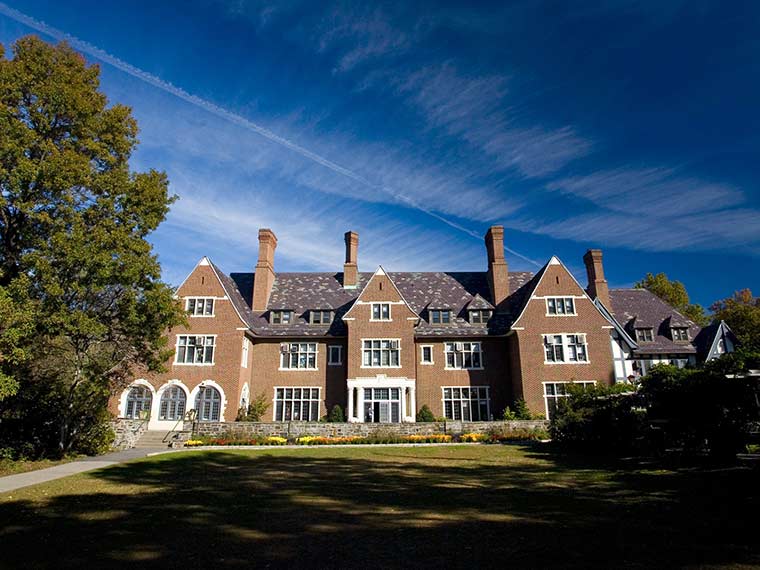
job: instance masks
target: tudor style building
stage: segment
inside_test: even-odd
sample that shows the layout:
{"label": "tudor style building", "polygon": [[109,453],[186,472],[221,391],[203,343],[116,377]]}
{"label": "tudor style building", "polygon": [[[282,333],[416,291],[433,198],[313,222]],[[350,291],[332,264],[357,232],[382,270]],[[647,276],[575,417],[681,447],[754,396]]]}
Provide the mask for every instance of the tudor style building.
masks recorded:
{"label": "tudor style building", "polygon": [[270,229],[259,230],[259,256],[254,273],[224,273],[207,258],[202,258],[176,292],[188,313],[188,325],[167,332],[176,352],[165,373],[138,378],[112,401],[113,412],[124,418],[149,417],[149,429],[173,429],[191,408],[199,421],[230,421],[259,393],[271,401],[266,421],[317,421],[338,403],[352,422],[414,422],[417,411],[425,404],[439,417],[474,421],[499,418],[504,408],[522,397],[534,413],[550,415],[557,399],[565,396],[567,383],[602,384],[630,381],[660,361],[684,366],[733,348],[733,338],[724,323],[702,329],[649,292],[641,289],[609,290],[604,275],[601,250],[589,250],[584,257],[588,275],[588,288],[583,288],[556,256],[536,273],[510,272],[504,258],[503,227],[494,225],[485,236],[488,267],[485,272],[386,272],[381,266],[373,273],[358,272],[358,234],[345,233],[346,259],[342,273],[275,273],[276,238]]}

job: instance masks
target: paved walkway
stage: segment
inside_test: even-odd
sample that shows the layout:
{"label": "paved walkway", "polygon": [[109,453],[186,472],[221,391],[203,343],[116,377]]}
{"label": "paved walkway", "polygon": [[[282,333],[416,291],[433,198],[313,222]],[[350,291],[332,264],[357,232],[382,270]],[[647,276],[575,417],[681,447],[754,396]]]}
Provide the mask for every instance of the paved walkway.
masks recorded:
{"label": "paved walkway", "polygon": [[171,450],[164,448],[145,448],[143,449],[131,449],[92,457],[88,457],[48,468],[6,476],[0,478],[0,493],[4,493],[24,487],[54,480],[71,475],[85,472],[152,455],[163,453]]}

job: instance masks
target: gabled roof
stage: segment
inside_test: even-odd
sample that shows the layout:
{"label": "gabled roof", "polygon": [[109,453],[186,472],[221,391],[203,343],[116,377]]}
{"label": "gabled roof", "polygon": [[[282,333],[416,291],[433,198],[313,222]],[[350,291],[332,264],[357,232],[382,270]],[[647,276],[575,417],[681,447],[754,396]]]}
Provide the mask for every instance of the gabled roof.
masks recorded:
{"label": "gabled roof", "polygon": [[[700,331],[700,327],[648,290],[635,288],[637,289],[616,289],[610,290],[611,310],[613,316],[624,328],[629,335],[635,339],[635,328],[653,328],[653,342],[641,342],[634,354],[693,354],[697,351],[692,343]],[[671,322],[681,323],[689,329],[689,336],[692,341],[688,343],[674,342],[670,336]]]}
{"label": "gabled roof", "polygon": [[724,320],[715,320],[702,329],[695,339],[694,343],[701,358],[708,360],[719,356],[717,349],[718,343],[721,338],[727,338],[735,347],[736,343],[736,337]]}
{"label": "gabled roof", "polygon": [[485,299],[477,292],[472,299],[465,307],[469,310],[493,310],[494,306]]}

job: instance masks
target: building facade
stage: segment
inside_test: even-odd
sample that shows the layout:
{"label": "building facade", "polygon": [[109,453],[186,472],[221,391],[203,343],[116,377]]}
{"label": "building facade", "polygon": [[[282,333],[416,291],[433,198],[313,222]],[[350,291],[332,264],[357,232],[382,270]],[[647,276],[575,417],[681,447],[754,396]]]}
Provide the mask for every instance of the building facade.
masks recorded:
{"label": "building facade", "polygon": [[436,417],[474,421],[500,418],[505,407],[522,397],[533,413],[549,416],[569,383],[606,384],[631,381],[660,361],[684,366],[696,363],[702,345],[710,352],[732,348],[724,326],[700,328],[646,290],[635,289],[608,290],[600,250],[589,250],[584,257],[589,282],[584,289],[556,256],[536,273],[510,272],[504,257],[503,227],[494,225],[485,236],[488,265],[484,272],[387,272],[380,266],[372,273],[358,272],[358,234],[345,233],[346,258],[342,273],[276,273],[275,264],[276,237],[270,229],[259,230],[259,254],[255,272],[225,274],[207,258],[202,258],[176,292],[188,315],[188,325],[167,332],[175,353],[164,373],[144,375],[112,399],[112,411],[121,418],[149,417],[149,429],[174,429],[191,409],[198,421],[231,421],[256,397],[263,396],[270,405],[264,418],[269,421],[317,421],[339,404],[350,422],[413,422],[422,405],[427,405]]}

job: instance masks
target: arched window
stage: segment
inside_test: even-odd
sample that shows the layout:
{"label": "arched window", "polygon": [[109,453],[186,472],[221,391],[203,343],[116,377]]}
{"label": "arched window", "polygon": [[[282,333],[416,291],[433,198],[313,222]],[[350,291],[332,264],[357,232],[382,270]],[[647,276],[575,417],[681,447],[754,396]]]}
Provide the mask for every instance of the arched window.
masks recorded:
{"label": "arched window", "polygon": [[186,405],[186,396],[184,390],[176,385],[165,389],[161,397],[159,416],[159,420],[170,420],[174,421],[182,418],[184,414]]}
{"label": "arched window", "polygon": [[132,419],[139,419],[141,415],[141,412],[146,411],[149,416],[150,412],[152,400],[152,395],[149,389],[144,386],[134,386],[129,390],[126,401],[125,417]]}
{"label": "arched window", "polygon": [[218,390],[210,386],[200,387],[196,400],[197,419],[200,421],[219,421],[221,408],[221,396]]}

